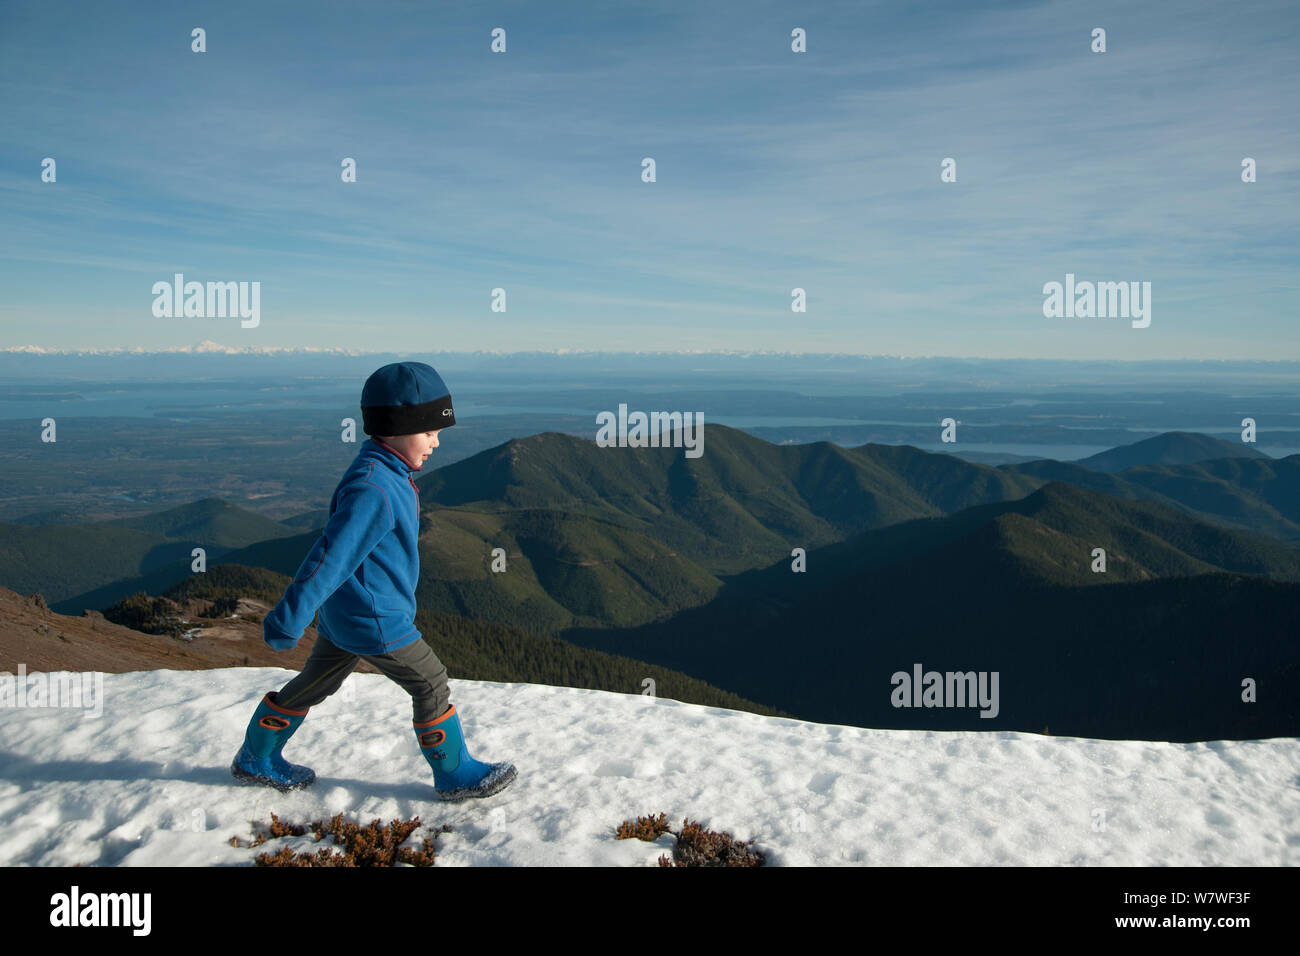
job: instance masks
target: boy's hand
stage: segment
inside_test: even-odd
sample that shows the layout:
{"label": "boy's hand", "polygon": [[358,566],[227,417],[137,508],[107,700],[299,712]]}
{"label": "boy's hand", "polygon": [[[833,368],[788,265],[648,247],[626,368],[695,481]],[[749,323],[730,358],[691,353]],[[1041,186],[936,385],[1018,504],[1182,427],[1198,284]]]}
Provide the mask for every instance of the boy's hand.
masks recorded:
{"label": "boy's hand", "polygon": [[264,619],[264,640],[272,649],[280,651],[295,649],[299,639],[291,636],[277,629]]}

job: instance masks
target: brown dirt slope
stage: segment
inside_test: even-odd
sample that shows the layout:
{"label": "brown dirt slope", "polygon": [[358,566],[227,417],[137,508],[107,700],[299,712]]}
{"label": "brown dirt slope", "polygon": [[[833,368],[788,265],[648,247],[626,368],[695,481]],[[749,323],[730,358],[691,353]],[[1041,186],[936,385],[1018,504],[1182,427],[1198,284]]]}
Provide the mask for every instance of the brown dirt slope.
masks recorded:
{"label": "brown dirt slope", "polygon": [[[28,673],[61,671],[118,673],[158,669],[181,670],[217,668],[277,666],[297,670],[304,664],[318,635],[315,628],[308,628],[295,649],[278,653],[263,642],[261,618],[270,609],[258,601],[241,599],[234,617],[214,620],[198,617],[209,602],[197,601],[180,606],[181,616],[200,628],[189,640],[139,632],[107,621],[99,612],[87,611],[80,617],[60,615],[49,610],[39,595],[25,596],[0,586],[0,672],[16,673],[21,662]],[[355,673],[378,673],[372,665],[361,660]]]}

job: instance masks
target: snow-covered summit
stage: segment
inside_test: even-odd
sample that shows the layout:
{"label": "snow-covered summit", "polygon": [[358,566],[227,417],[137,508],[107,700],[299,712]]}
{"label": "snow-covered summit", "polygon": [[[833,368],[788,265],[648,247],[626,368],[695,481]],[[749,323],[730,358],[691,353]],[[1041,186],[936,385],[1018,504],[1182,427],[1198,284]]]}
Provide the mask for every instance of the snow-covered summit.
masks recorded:
{"label": "snow-covered summit", "polygon": [[651,865],[673,845],[671,834],[654,844],[614,838],[620,821],[663,811],[675,830],[687,816],[762,849],[769,865],[1295,865],[1300,858],[1300,738],[1184,744],[1108,741],[1006,732],[940,732],[876,730],[767,717],[643,696],[539,685],[450,681],[471,753],[478,759],[514,761],[520,776],[506,791],[486,799],[443,805],[434,798],[431,772],[415,746],[408,695],[381,674],[353,674],[340,692],[314,708],[285,748],[285,758],[316,770],[315,786],[292,794],[237,784],[227,770],[258,698],[294,675],[280,668],[157,671],[103,675],[101,708],[6,707],[0,751],[0,865],[200,865],[251,863],[255,854],[283,846],[317,849],[310,836],[271,841],[256,850],[230,846],[231,836],[246,843],[274,814],[301,823],[341,813],[362,824],[418,816],[429,828],[451,823],[454,830],[438,837],[437,865]]}

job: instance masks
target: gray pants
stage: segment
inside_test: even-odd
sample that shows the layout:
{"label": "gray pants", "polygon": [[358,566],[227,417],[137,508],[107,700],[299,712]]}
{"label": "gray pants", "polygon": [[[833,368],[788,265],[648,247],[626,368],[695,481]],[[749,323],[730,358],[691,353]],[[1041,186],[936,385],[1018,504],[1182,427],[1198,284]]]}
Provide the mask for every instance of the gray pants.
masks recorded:
{"label": "gray pants", "polygon": [[322,635],[318,635],[308,659],[300,673],[279,690],[274,700],[285,708],[304,709],[318,704],[337,691],[362,658],[400,685],[413,697],[413,721],[421,723],[435,719],[451,708],[447,671],[426,641],[422,639],[388,653],[376,655],[358,655],[339,648]]}

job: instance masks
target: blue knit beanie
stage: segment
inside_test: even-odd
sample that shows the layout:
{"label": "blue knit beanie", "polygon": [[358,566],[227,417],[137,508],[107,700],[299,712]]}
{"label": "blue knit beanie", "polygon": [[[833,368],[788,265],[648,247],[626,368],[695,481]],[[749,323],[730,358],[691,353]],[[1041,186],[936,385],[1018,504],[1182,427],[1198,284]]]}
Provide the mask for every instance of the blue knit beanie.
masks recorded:
{"label": "blue knit beanie", "polygon": [[428,364],[417,362],[400,362],[387,365],[374,372],[365,382],[360,403],[363,414],[363,430],[368,435],[398,436],[435,430],[454,425],[455,421],[449,390],[437,372]]}

